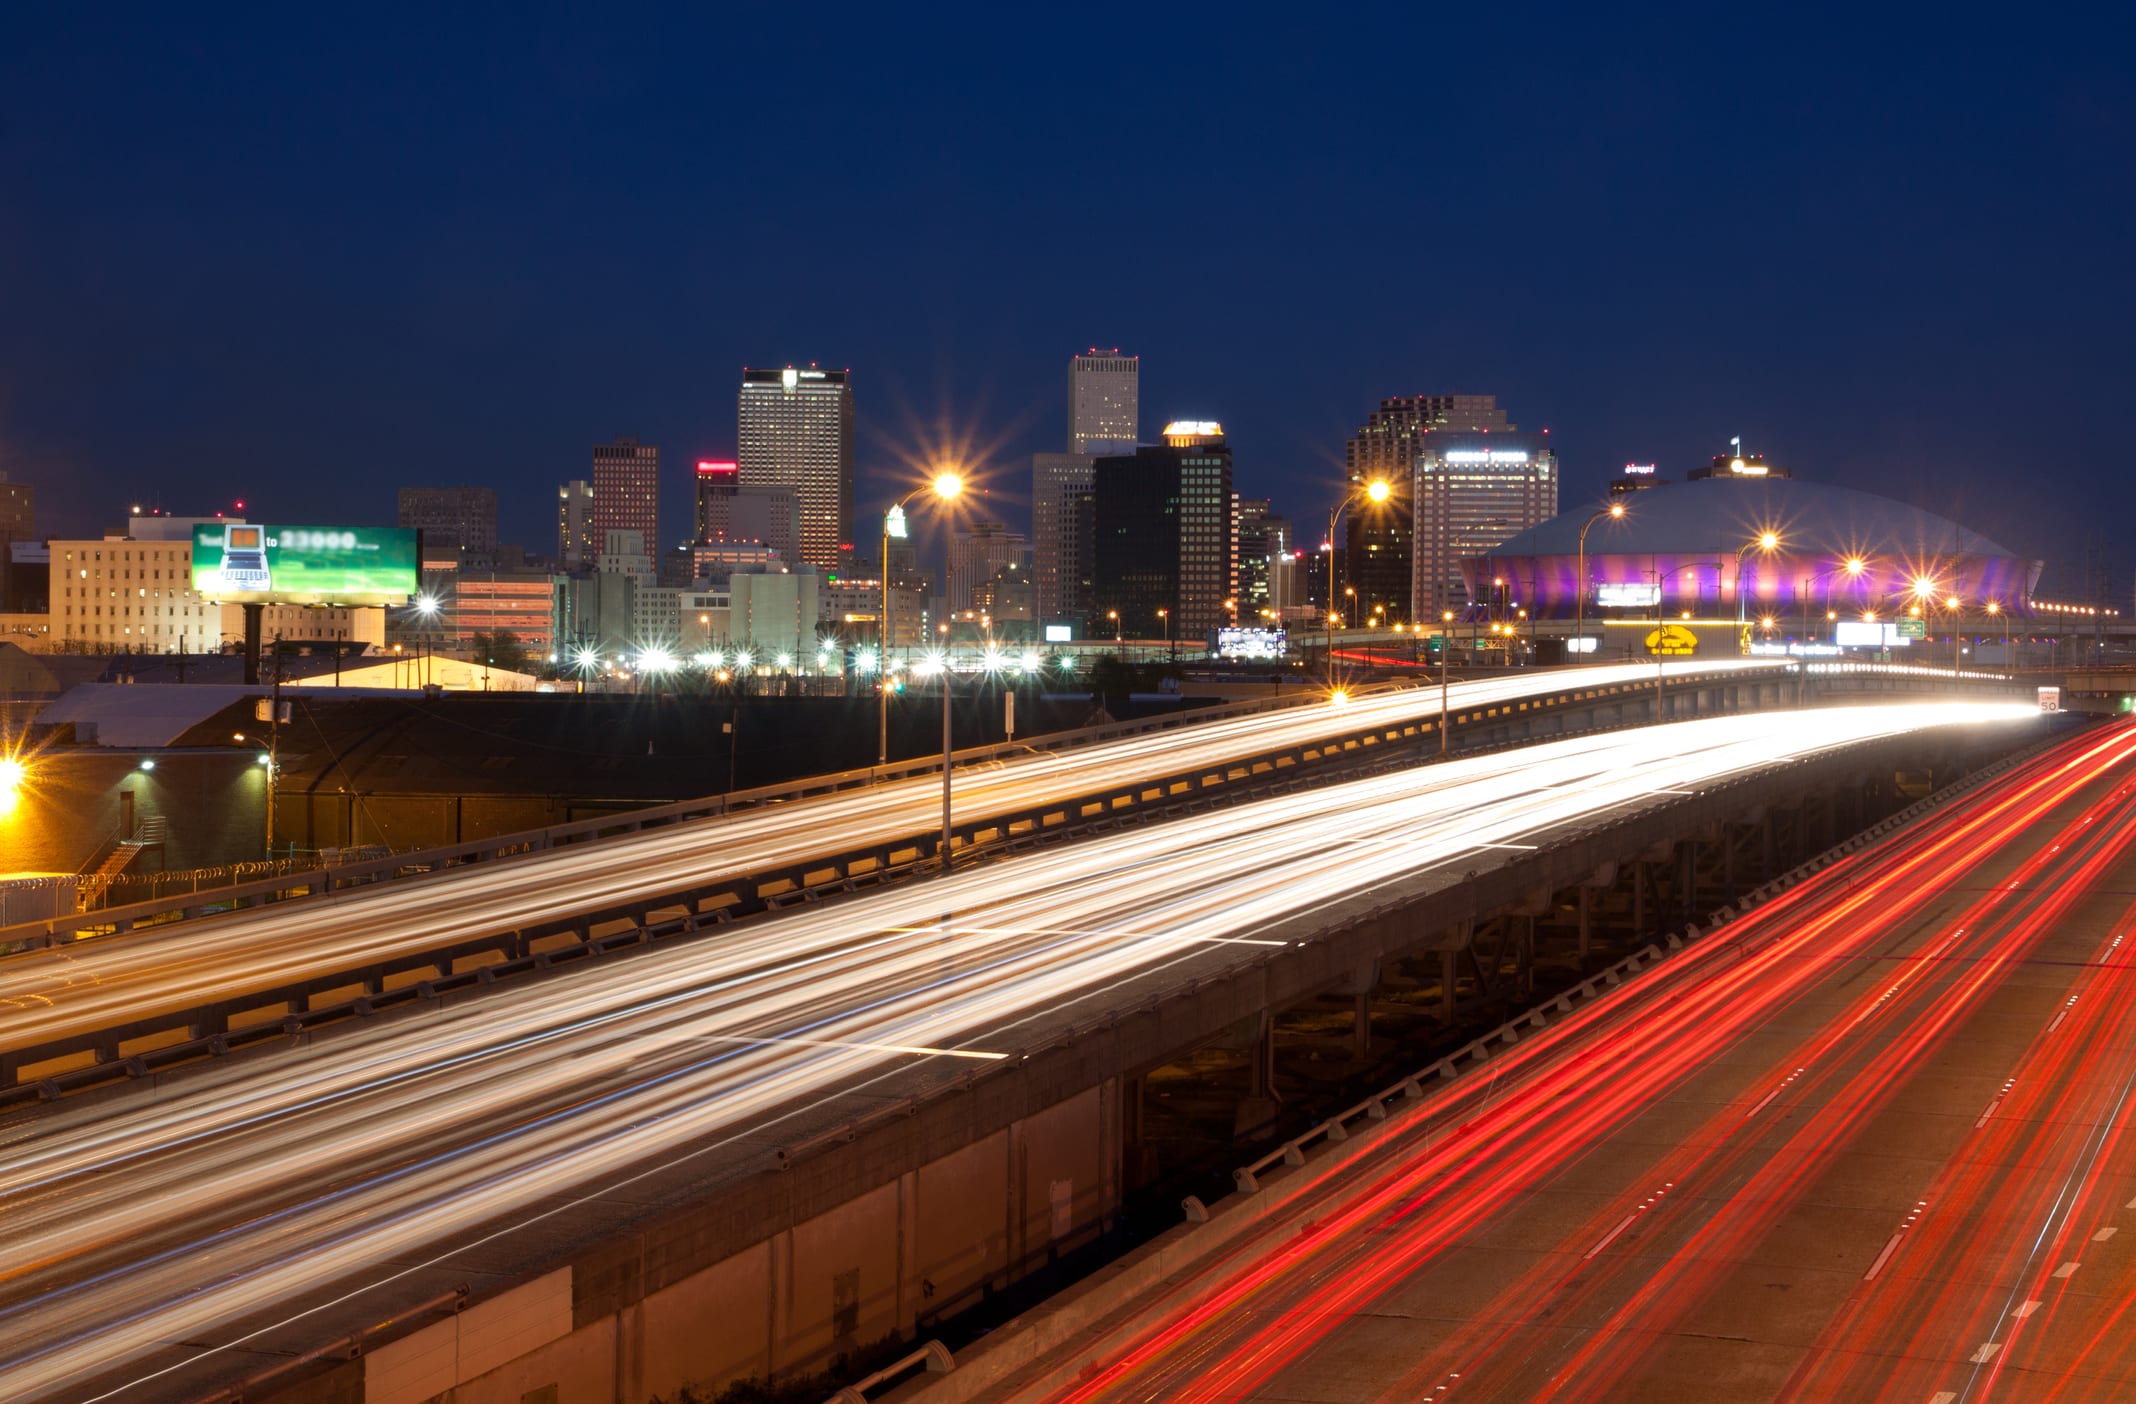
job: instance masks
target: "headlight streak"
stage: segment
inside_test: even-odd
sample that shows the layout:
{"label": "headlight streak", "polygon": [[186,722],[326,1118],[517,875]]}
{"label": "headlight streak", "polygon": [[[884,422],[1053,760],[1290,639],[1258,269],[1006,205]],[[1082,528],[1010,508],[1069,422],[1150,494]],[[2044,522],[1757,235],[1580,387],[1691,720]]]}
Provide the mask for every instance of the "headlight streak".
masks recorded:
{"label": "headlight streak", "polygon": [[[854,846],[931,827],[940,795],[937,781],[918,778],[517,859],[497,869],[471,867],[416,881],[338,893],[322,902],[222,916],[160,932],[134,932],[96,951],[95,977],[85,980],[79,964],[86,948],[34,953],[0,962],[0,1013],[8,1014],[9,1039],[20,1047],[158,1011],[191,1008],[252,990],[329,974],[537,920],[544,913],[595,909],[628,894],[686,886],[716,860],[727,871],[753,871],[820,848],[823,833],[835,831]],[[1191,729],[1058,752],[1021,755],[960,779],[959,812],[974,815],[1023,807],[1275,747],[1302,744],[1363,727],[1438,715],[1438,689],[1421,687],[1370,694],[1337,715],[1311,707],[1209,723]],[[1458,684],[1448,698],[1457,713],[1567,687],[1565,674]],[[1604,687],[1652,679],[1650,666],[1581,669],[1579,686]],[[1671,666],[1672,677],[1771,669],[1778,665],[1762,660],[1718,660],[1711,665]]]}
{"label": "headlight streak", "polygon": [[[1547,746],[1301,792],[766,923],[541,987],[427,1021],[366,1031],[335,1043],[325,1068],[269,1062],[224,1070],[156,1106],[97,1116],[84,1141],[68,1139],[91,1115],[63,1112],[20,1130],[0,1190],[10,1246],[5,1338],[51,1345],[1,1362],[31,1389],[64,1389],[105,1365],[425,1247],[631,1164],[651,1162],[707,1135],[758,1134],[787,1108],[858,1078],[877,1080],[910,1061],[853,1044],[962,1048],[981,1033],[997,1052],[1000,1033],[1126,981],[1203,956],[1196,938],[1228,938],[1495,843],[1641,798],[1662,784],[1691,785],[1853,739],[1949,722],[2029,715],[2030,708],[1935,705],[1820,710],[1815,729],[1783,715],[1736,717]],[[195,1224],[216,1235],[229,1275],[204,1290],[187,1280],[182,1259]],[[1327,860],[1334,846],[1370,831],[1408,857],[1361,873]],[[685,1063],[633,1083],[632,1066],[678,1049]],[[312,1200],[306,1183],[360,1168],[361,1178]],[[763,1038],[702,1056],[689,1039]],[[112,1274],[103,1294],[82,1288],[83,1271]],[[175,1254],[153,1269],[123,1254]]]}

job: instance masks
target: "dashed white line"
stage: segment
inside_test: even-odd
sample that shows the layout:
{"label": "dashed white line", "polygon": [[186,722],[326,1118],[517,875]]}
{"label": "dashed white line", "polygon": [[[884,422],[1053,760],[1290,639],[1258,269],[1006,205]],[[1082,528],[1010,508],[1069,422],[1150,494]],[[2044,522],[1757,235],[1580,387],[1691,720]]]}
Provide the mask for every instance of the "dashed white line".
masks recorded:
{"label": "dashed white line", "polygon": [[1955,1391],[1938,1391],[1930,1399],[1929,1404],[1954,1404],[1958,1397]]}
{"label": "dashed white line", "polygon": [[1637,1216],[1636,1212],[1628,1215],[1600,1241],[1583,1256],[1583,1261],[1591,1260],[1603,1251],[1629,1227]]}
{"label": "dashed white line", "polygon": [[2081,1264],[2077,1261],[2070,1261],[2063,1264],[2055,1270],[2052,1276],[2059,1279],[2066,1279],[2072,1276]]}
{"label": "dashed white line", "polygon": [[2000,1343],[1990,1341],[1982,1345],[1969,1359],[1970,1363],[1981,1364],[1989,1363],[2001,1349]]}
{"label": "dashed white line", "polygon": [[1903,1232],[1893,1234],[1865,1274],[1863,1281],[1873,1280],[1880,1272],[1897,1249],[1903,1237]]}
{"label": "dashed white line", "polygon": [[1775,1098],[1781,1089],[1777,1086],[1746,1114],[1746,1119],[1753,1117]]}
{"label": "dashed white line", "polygon": [[2042,1305],[2042,1300],[2034,1299],[2023,1302],[2010,1312],[2010,1316],[2020,1319],[2027,1318]]}
{"label": "dashed white line", "polygon": [[1980,1129],[1994,1113],[1999,1105],[2000,1097],[1990,1103],[1975,1124],[1975,1129]]}
{"label": "dashed white line", "polygon": [[2104,1242],[2110,1239],[2116,1234],[2117,1230],[2116,1226],[2108,1226],[2100,1229],[2092,1237],[2093,1242]]}

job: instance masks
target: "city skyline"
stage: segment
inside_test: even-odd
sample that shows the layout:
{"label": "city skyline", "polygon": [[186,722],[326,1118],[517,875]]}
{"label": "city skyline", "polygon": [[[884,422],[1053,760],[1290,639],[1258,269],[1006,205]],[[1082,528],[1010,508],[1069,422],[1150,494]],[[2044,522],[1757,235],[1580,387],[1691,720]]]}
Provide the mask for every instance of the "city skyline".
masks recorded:
{"label": "city skyline", "polygon": [[[1342,25],[1225,38],[1223,63],[1284,65],[1281,84],[1230,84],[1201,104],[1093,143],[1084,117],[1174,78],[1165,60],[1206,38],[1189,17],[1149,17],[1134,44],[1051,34],[1021,15],[980,33],[941,17],[872,17],[841,28],[801,62],[771,20],[659,22],[627,43],[594,25],[450,23],[418,50],[384,29],[344,36],[167,14],[111,29],[58,12],[10,17],[0,161],[12,192],[0,253],[39,276],[10,283],[0,361],[0,472],[34,485],[51,531],[97,531],[117,498],[205,512],[240,497],[282,520],[387,519],[394,485],[437,481],[498,489],[503,539],[546,542],[549,488],[584,475],[583,446],[632,431],[666,449],[661,519],[685,521],[687,463],[736,455],[723,387],[740,365],[850,365],[861,383],[854,497],[872,511],[939,421],[986,447],[994,515],[1022,525],[1029,455],[1061,447],[1061,358],[1095,344],[1142,357],[1145,425],[1192,414],[1223,419],[1240,458],[1241,488],[1310,523],[1339,492],[1343,441],[1382,398],[1473,389],[1496,394],[1559,445],[1567,504],[1596,497],[1624,461],[1694,466],[1735,435],[1809,475],[1988,520],[2035,556],[2093,540],[2124,506],[2114,406],[2136,363],[2124,334],[2132,287],[2120,254],[2136,216],[2118,154],[2136,106],[2109,43],[2044,31],[2003,38],[1871,17],[1838,53],[1807,29],[1742,16],[1702,27],[1564,13],[1550,22],[1392,15],[1374,43],[1509,54],[1548,104],[1415,104],[1347,80],[1356,34]],[[1464,186],[1398,189],[1364,221],[1347,213],[1399,150],[1458,154]],[[277,77],[209,98],[201,63]],[[735,140],[763,112],[781,113],[779,141]],[[523,76],[497,85],[466,71],[468,52]],[[1715,72],[1762,100],[1738,105],[1693,76]],[[2009,493],[2047,459],[2057,491]],[[619,194],[653,216],[616,219]],[[99,72],[96,97],[64,75]]]}

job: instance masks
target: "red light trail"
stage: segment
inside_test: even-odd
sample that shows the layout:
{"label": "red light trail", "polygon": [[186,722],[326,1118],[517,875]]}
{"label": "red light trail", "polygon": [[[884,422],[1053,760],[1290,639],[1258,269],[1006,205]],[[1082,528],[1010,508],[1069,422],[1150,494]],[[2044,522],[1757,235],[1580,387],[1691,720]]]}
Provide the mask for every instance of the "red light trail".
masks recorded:
{"label": "red light trail", "polygon": [[[1289,1370],[1309,1371],[1324,1398],[1618,1398],[1668,1384],[1682,1397],[1986,1397],[2127,1398],[2130,1293],[2107,1293],[2109,1266],[2085,1267],[2113,1242],[2136,1179],[2125,1122],[2136,1080],[2136,908],[2116,896],[2097,918],[2101,887],[2136,868],[2136,730],[2123,725],[2077,739],[1774,899],[1640,980],[1523,1043],[1308,1197],[1311,1232],[1274,1220],[1170,1296],[1141,1304],[1144,1330],[1058,1398],[1220,1400],[1252,1396]],[[1764,1323],[1747,1335],[1723,1329],[1730,1312]]]}

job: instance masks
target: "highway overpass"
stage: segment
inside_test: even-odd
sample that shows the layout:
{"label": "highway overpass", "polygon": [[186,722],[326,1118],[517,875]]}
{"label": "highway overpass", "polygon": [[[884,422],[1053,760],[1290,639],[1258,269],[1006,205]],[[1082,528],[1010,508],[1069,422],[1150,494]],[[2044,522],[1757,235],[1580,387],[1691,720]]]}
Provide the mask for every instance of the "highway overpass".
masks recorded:
{"label": "highway overpass", "polygon": [[1519,988],[1537,920],[1658,924],[1769,875],[1769,866],[1900,806],[1904,777],[1952,776],[2052,724],[2035,713],[1893,707],[1714,719],[1388,772],[823,905],[474,999],[446,997],[261,1058],[140,1082],[134,1096],[85,1098],[12,1121],[14,1170],[4,1187],[23,1265],[0,1305],[16,1350],[0,1367],[12,1395],[70,1397],[102,1380],[154,1399],[258,1377],[246,1396],[421,1398],[557,1386],[560,1397],[642,1397],[736,1375],[814,1369],[1092,1232],[1118,1207],[1139,1071],[1213,1038],[1265,1045],[1269,1011],[1317,991],[1370,984],[1381,962],[1422,951],[1464,971],[1446,987],[1500,1000]]}

